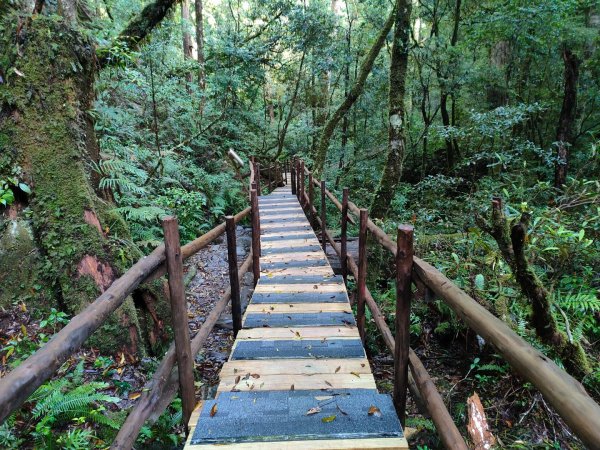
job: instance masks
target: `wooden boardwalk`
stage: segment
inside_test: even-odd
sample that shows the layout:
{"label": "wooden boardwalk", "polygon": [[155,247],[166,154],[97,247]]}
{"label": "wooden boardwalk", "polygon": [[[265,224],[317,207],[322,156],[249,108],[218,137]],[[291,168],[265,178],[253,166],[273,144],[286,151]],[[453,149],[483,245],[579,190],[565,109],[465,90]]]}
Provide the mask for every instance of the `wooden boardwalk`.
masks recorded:
{"label": "wooden boardwalk", "polygon": [[378,394],[368,360],[362,345],[342,277],[335,276],[317,239],[296,198],[287,186],[259,198],[261,233],[261,276],[243,319],[243,328],[238,334],[229,359],[223,366],[216,399],[207,401],[197,408],[190,421],[190,435],[185,448],[244,449],[357,449],[408,448],[389,395]]}

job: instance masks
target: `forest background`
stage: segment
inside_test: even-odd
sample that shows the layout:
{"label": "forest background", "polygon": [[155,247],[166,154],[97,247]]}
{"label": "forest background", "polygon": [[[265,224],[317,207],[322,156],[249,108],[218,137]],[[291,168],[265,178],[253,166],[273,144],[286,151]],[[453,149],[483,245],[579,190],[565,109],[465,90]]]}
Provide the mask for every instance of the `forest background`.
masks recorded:
{"label": "forest background", "polygon": [[[599,297],[600,169],[600,9],[594,0],[394,0],[250,0],[140,1],[110,0],[1,1],[0,5],[0,302],[2,306],[2,373],[14,368],[134,262],[162,241],[161,218],[171,213],[178,216],[184,243],[246,206],[245,182],[225,155],[231,147],[247,162],[252,155],[267,163],[300,155],[336,194],[348,186],[356,204],[369,209],[379,225],[391,233],[400,222],[415,225],[417,253],[581,381],[591,395],[600,399],[600,301]],[[510,448],[578,447],[577,440],[531,386],[522,382],[488,345],[467,329],[441,301],[416,302],[411,319],[413,346],[425,357],[455,419],[466,435],[466,397],[476,390],[482,398],[493,432]],[[81,380],[89,360],[74,360],[63,370],[71,375],[47,383],[23,410],[0,428],[0,446],[19,447],[32,435],[36,442],[59,448],[102,448],[123,419],[117,406],[129,389],[120,384],[117,369],[122,355],[149,377],[169,330],[155,331],[158,322],[168,316],[158,284],[134,295],[102,331],[111,340],[92,338],[89,345],[100,352],[94,361],[104,375],[86,384],[83,408],[74,415],[49,415],[64,398],[48,397],[51,392],[71,393]],[[389,265],[382,255],[370,254],[370,286],[391,322],[394,316],[394,292]],[[138,442],[148,446],[178,442],[178,403],[153,428],[147,427]],[[415,414],[408,424],[420,430],[414,443],[425,447],[438,445],[429,420]],[[375,336],[368,345],[375,356],[384,346]],[[332,206],[329,221],[337,234],[340,220]],[[86,273],[87,266],[98,267],[98,273]]]}

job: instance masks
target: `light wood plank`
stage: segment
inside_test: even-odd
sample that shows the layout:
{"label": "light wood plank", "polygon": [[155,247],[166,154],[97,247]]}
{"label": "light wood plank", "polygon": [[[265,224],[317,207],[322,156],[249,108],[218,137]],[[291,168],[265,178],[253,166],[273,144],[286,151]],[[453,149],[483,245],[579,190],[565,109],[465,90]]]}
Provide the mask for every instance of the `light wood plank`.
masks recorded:
{"label": "light wood plank", "polygon": [[224,364],[220,373],[222,378],[235,377],[239,375],[243,377],[247,374],[272,375],[291,375],[300,374],[304,375],[323,374],[352,374],[352,372],[362,375],[370,374],[370,366],[367,358],[357,358],[355,359],[326,359],[312,360],[300,359],[278,360],[252,360],[230,361]]}
{"label": "light wood plank", "polygon": [[308,375],[300,374],[268,375],[252,374],[253,375],[260,375],[259,379],[249,375],[245,380],[245,374],[241,374],[234,376],[222,377],[217,392],[244,391],[286,391],[294,389],[299,390],[342,389],[376,389],[375,381],[372,374],[349,374],[340,372],[332,374],[312,374]]}

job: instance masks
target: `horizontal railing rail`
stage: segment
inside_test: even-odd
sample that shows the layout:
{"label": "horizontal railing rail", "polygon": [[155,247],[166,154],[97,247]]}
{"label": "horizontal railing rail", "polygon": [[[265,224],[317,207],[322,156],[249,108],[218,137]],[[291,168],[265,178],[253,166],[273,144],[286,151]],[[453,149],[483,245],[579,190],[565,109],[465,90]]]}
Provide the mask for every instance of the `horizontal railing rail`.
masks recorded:
{"label": "horizontal railing rail", "polygon": [[[600,448],[600,406],[589,395],[578,381],[559,367],[549,358],[533,347],[517,334],[504,322],[493,315],[439,271],[423,260],[414,255],[413,260],[412,281],[418,286],[425,286],[452,309],[468,326],[493,345],[514,370],[538,389],[578,437],[590,448]],[[398,245],[379,227],[368,218],[366,227],[383,248],[387,249],[396,258]],[[307,204],[309,197],[305,194],[304,179],[307,175],[311,181],[310,172],[302,162],[295,162],[296,170],[292,172],[296,179],[292,178],[292,186],[296,185],[301,204]],[[347,205],[349,212],[360,218],[361,209],[348,200]],[[316,188],[321,188],[322,184],[313,178],[312,183]],[[343,207],[338,200],[335,205],[341,212]],[[411,357],[411,371],[416,367]]]}

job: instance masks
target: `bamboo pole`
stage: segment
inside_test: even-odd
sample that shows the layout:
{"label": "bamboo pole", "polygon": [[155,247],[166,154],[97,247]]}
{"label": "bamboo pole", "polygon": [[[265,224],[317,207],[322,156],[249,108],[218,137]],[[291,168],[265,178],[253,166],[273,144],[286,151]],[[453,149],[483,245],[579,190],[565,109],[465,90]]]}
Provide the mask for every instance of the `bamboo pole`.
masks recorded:
{"label": "bamboo pole", "polygon": [[187,302],[185,296],[185,289],[183,281],[183,261],[181,253],[178,222],[175,217],[170,216],[161,220],[164,232],[165,250],[168,274],[168,279],[171,307],[171,314],[179,374],[179,382],[183,413],[182,420],[186,431],[188,422],[195,407],[195,394],[193,368],[193,360],[190,345]]}
{"label": "bamboo pole", "polygon": [[403,427],[405,423],[409,349],[410,345],[410,306],[412,294],[411,285],[411,280],[413,261],[413,226],[402,225],[398,227],[397,240],[396,273],[396,302],[395,335],[394,374],[394,387],[393,398],[398,416]]}
{"label": "bamboo pole", "polygon": [[238,332],[242,327],[242,314],[241,309],[240,286],[238,279],[238,266],[237,255],[236,232],[236,227],[233,216],[226,216],[227,239],[228,255],[229,274],[231,293],[231,304],[234,338]]}

